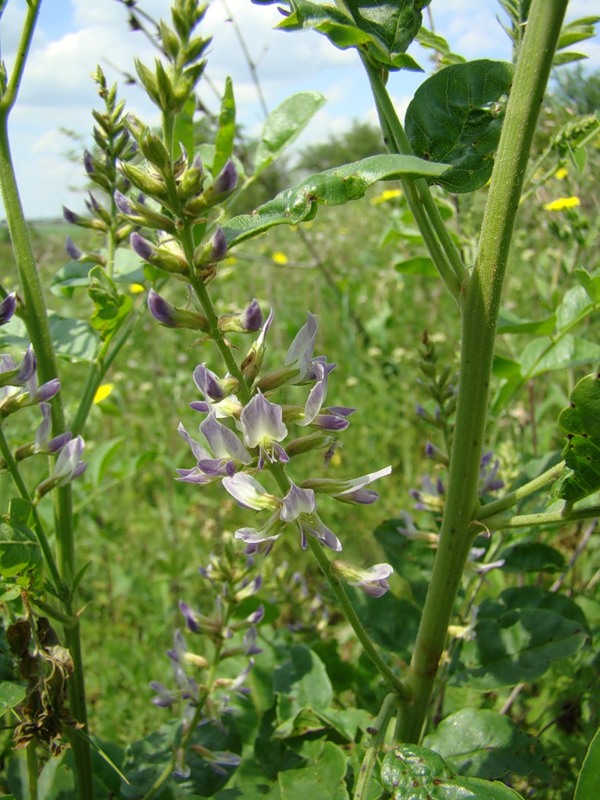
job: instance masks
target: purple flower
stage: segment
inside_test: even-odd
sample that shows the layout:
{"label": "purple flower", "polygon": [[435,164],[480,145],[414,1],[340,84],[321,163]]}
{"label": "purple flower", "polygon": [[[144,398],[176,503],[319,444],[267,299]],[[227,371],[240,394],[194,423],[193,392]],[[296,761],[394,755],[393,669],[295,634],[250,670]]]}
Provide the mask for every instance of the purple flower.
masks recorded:
{"label": "purple flower", "polygon": [[193,380],[199,390],[205,399],[217,402],[225,398],[225,394],[218,377],[215,373],[208,369],[204,363],[196,367],[193,373]]}
{"label": "purple flower", "polygon": [[389,583],[387,579],[394,571],[392,567],[386,563],[379,563],[363,571],[359,580],[353,582],[352,585],[356,586],[370,596],[376,598],[380,597],[388,591],[389,587]]}
{"label": "purple flower", "polygon": [[246,473],[239,472],[232,476],[223,478],[222,484],[226,490],[242,507],[249,508],[254,510],[275,509],[279,510],[281,502],[278,498],[268,493],[260,483]]}
{"label": "purple flower", "polygon": [[240,420],[246,446],[250,448],[259,447],[259,457],[258,468],[263,469],[265,459],[272,463],[276,461],[288,462],[289,458],[280,443],[288,434],[287,428],[283,422],[283,414],[281,406],[272,403],[259,391],[242,410]]}
{"label": "purple flower", "polygon": [[334,551],[340,551],[342,546],[339,540],[335,535],[322,521],[316,512],[315,492],[311,489],[303,489],[290,481],[290,489],[284,499],[280,517],[283,522],[295,522],[300,530],[302,550],[307,548],[307,534],[315,537],[323,545]]}
{"label": "purple flower", "polygon": [[216,195],[229,194],[235,189],[238,181],[238,175],[237,170],[233,161],[229,159],[214,180],[213,191]]}
{"label": "purple flower", "polygon": [[77,214],[65,206],[63,206],[63,216],[66,221],[70,224],[76,224],[80,221],[81,217]]}
{"label": "purple flower", "polygon": [[5,297],[0,304],[0,325],[5,325],[11,319],[15,312],[17,306],[16,293],[12,292]]}
{"label": "purple flower", "polygon": [[[135,232],[130,235],[130,243],[133,250],[142,260],[150,262],[155,254],[156,249],[153,244],[136,232]],[[133,210],[127,201],[130,211],[127,212],[122,210],[118,203],[117,204],[122,213],[134,214]],[[121,196],[126,202],[126,198],[122,195]]]}
{"label": "purple flower", "polygon": [[114,198],[115,204],[120,213],[126,216],[135,216],[135,212],[133,207],[131,203],[127,197],[120,192],[117,189],[114,193]]}
{"label": "purple flower", "polygon": [[219,261],[223,259],[227,252],[227,241],[223,229],[218,225],[210,241],[211,247],[211,261]]}
{"label": "purple flower", "polygon": [[257,300],[253,299],[249,305],[240,316],[241,324],[245,332],[252,332],[260,330],[263,323],[263,315]]}
{"label": "purple flower", "polygon": [[65,242],[65,248],[67,253],[73,260],[77,261],[81,258],[83,254],[79,247],[77,247],[73,241],[70,236],[67,236]]}
{"label": "purple flower", "polygon": [[94,167],[93,158],[90,152],[86,149],[83,154],[83,161],[84,167],[86,171],[89,176],[93,176],[94,172],[95,172]]}
{"label": "purple flower", "polygon": [[65,485],[80,476],[85,471],[87,464],[80,459],[84,448],[84,442],[82,436],[78,436],[74,439],[70,439],[61,450],[55,463],[51,476],[40,483],[35,491],[35,499],[38,500],[54,488]]}

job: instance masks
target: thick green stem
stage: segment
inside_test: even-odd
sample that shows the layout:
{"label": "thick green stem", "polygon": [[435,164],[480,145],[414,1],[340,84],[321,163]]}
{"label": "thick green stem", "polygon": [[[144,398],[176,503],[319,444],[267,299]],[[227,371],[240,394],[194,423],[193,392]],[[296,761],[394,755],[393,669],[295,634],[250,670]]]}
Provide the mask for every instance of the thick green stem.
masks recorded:
{"label": "thick green stem", "polygon": [[556,0],[552,3],[534,0],[516,69],[514,83],[508,105],[484,215],[475,267],[466,284],[463,306],[461,367],[455,427],[444,516],[430,584],[416,641],[407,682],[414,693],[414,699],[400,726],[399,735],[405,741],[418,741],[421,735],[461,576],[474,533],[470,523],[478,517],[478,478],[487,413],[488,395],[497,318],[508,254],[527,162],[537,120],[566,6],[568,0]]}
{"label": "thick green stem", "polygon": [[[37,270],[19,193],[11,156],[8,132],[8,117],[16,99],[41,0],[32,0],[28,6],[23,32],[6,92],[0,101],[0,185],[10,234],[25,303],[24,321],[38,361],[38,375],[41,383],[58,377],[57,365],[40,277]],[[67,485],[56,490],[55,520],[59,568],[63,584],[69,587],[76,570],[71,487]],[[73,658],[74,672],[69,682],[69,696],[70,708],[75,718],[85,726],[87,719],[79,625],[64,628],[65,642]],[[94,796],[90,748],[85,738],[72,736],[78,797],[92,800]],[[52,401],[53,434],[56,435],[65,431],[65,417],[61,394],[57,393]],[[68,596],[64,601],[64,609],[68,618],[73,614],[72,601]]]}

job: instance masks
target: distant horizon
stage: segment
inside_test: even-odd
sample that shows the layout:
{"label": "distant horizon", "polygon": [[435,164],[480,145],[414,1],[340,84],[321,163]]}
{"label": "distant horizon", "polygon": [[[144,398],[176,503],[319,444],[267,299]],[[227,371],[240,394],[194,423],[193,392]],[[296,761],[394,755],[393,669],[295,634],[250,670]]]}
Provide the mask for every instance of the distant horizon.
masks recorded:
{"label": "distant horizon", "polygon": [[[122,84],[123,76],[134,73],[133,55],[145,62],[154,60],[156,52],[145,38],[128,30],[125,6],[112,0],[44,0],[16,106],[11,115],[9,131],[14,164],[27,219],[59,219],[63,204],[77,212],[84,212],[85,174],[81,161],[69,160],[66,152],[74,147],[63,131],[71,130],[84,146],[91,147],[92,109],[101,107],[90,75],[99,62],[110,84],[119,81],[118,96],[126,101],[126,108],[151,126],[158,122],[158,112],[139,87]],[[235,5],[236,18],[257,68],[261,88],[270,111],[297,91],[319,91],[328,99],[294,147],[323,141],[348,129],[353,119],[377,122],[367,78],[354,51],[337,50],[322,36],[312,31],[293,33],[273,30],[280,17],[274,5],[254,5],[249,2]],[[202,101],[214,112],[220,103],[212,88],[221,93],[228,74],[233,80],[239,122],[252,137],[259,135],[264,119],[249,68],[221,0],[212,0],[202,26],[207,35],[215,34],[208,53],[207,81],[202,90]],[[502,10],[496,0],[447,0],[441,7],[432,6],[436,33],[446,37],[452,49],[468,58],[510,59],[511,45],[498,20]],[[9,71],[20,34],[19,14],[25,9],[24,0],[9,0],[2,17],[2,49]],[[390,93],[401,117],[424,74],[404,72],[390,74]],[[598,37],[571,47],[589,55],[585,69],[600,69],[600,44]],[[154,17],[168,17],[168,0],[141,0],[140,6]],[[569,19],[589,15],[588,0],[571,0]],[[431,53],[414,44],[409,50],[426,71],[430,66]],[[5,215],[0,202],[0,217]]]}

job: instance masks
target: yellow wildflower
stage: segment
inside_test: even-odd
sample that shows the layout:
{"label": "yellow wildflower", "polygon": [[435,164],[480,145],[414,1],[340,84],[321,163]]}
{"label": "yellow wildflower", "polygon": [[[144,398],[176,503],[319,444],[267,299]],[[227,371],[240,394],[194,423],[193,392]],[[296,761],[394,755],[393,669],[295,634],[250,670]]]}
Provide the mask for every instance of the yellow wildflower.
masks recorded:
{"label": "yellow wildflower", "polygon": [[137,283],[131,283],[128,288],[130,293],[133,294],[139,294],[144,292],[145,291],[145,287],[141,284]]}
{"label": "yellow wildflower", "polygon": [[112,392],[115,385],[111,383],[107,383],[99,386],[94,396],[93,403],[97,404],[105,400]]}
{"label": "yellow wildflower", "polygon": [[568,170],[564,167],[560,167],[556,172],[554,176],[557,180],[563,180],[568,174]]}
{"label": "yellow wildflower", "polygon": [[371,199],[371,204],[375,205],[400,197],[403,192],[399,189],[387,189],[380,194],[376,196]]}
{"label": "yellow wildflower", "polygon": [[284,252],[280,251],[275,251],[272,255],[272,260],[275,264],[280,265],[284,265],[288,264],[288,258]]}
{"label": "yellow wildflower", "polygon": [[567,209],[578,207],[580,205],[580,201],[577,196],[559,198],[544,205],[543,209],[547,211],[561,211]]}

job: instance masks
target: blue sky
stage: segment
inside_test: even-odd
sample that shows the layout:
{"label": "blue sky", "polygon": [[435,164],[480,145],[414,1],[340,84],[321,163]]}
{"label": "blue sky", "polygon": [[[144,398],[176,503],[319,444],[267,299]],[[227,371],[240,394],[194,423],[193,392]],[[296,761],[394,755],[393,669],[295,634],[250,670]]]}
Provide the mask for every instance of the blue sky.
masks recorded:
{"label": "blue sky", "polygon": [[[111,82],[120,81],[123,73],[132,73],[134,55],[150,63],[156,54],[142,36],[129,32],[124,8],[114,0],[43,0],[38,24],[21,91],[20,102],[11,117],[10,128],[14,160],[26,213],[31,219],[58,216],[63,203],[76,210],[83,208],[82,165],[69,162],[65,153],[75,145],[60,129],[70,129],[90,145],[91,107],[100,107],[90,75],[98,62]],[[323,37],[311,32],[293,34],[272,30],[280,17],[274,6],[255,6],[248,0],[226,0],[230,11],[236,16],[257,67],[263,91],[270,109],[296,91],[315,90],[325,94],[327,101],[298,144],[319,140],[348,128],[353,119],[376,119],[367,83],[355,53],[336,50]],[[433,0],[430,6],[437,32],[446,37],[454,50],[470,58],[510,58],[510,44],[496,17],[502,13],[497,0]],[[204,28],[214,36],[207,73],[218,90],[222,88],[227,74],[233,78],[239,119],[250,134],[258,134],[263,119],[247,66],[221,0],[212,0]],[[19,33],[19,21],[25,7],[25,0],[10,0],[0,23],[2,54],[9,66]],[[422,76],[404,72],[391,75],[389,91],[402,114]],[[127,101],[127,108],[149,124],[157,122],[157,114],[138,89],[122,85],[118,94]],[[168,0],[139,0],[139,4],[155,17],[169,17]],[[600,46],[597,38],[579,48],[588,54],[590,68],[600,68]],[[569,18],[590,14],[590,0],[571,0]],[[208,87],[201,98],[214,109],[219,101]],[[427,53],[411,51],[426,70],[429,66]]]}

